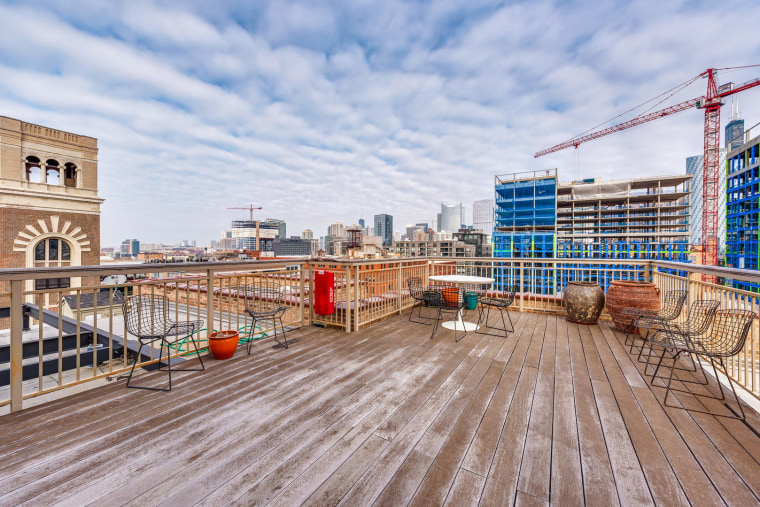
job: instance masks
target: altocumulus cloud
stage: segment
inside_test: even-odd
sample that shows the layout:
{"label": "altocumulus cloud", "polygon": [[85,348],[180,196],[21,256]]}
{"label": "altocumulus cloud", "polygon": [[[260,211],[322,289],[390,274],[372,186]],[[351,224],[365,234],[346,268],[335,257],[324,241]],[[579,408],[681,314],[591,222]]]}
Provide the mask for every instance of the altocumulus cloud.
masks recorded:
{"label": "altocumulus cloud", "polygon": [[[561,178],[590,177],[616,178],[684,172],[684,158],[701,152],[702,114],[690,111],[537,160],[532,154],[607,121],[711,67],[728,67],[760,63],[760,49],[749,40],[750,20],[760,18],[760,6],[754,0],[721,2],[571,1],[500,2],[484,0],[346,2],[276,1],[123,1],[72,0],[65,2],[0,1],[0,114],[99,138],[103,245],[113,245],[130,236],[146,242],[209,241],[241,214],[225,208],[254,202],[264,207],[259,217],[285,218],[291,235],[309,227],[321,235],[332,220],[350,224],[378,213],[394,214],[397,231],[407,223],[432,220],[441,201],[471,201],[492,196],[494,174],[558,167]],[[749,91],[739,99],[748,127],[760,121],[759,91]],[[658,108],[705,93],[703,79],[651,108]],[[743,82],[760,74],[758,69],[721,73],[721,81]]]}

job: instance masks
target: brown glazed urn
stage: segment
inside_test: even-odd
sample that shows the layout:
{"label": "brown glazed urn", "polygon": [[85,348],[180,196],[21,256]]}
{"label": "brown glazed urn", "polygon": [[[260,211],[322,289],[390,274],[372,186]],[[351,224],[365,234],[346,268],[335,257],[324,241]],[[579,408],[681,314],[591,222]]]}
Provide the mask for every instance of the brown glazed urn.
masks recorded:
{"label": "brown glazed urn", "polygon": [[649,311],[656,313],[660,310],[659,290],[654,283],[630,281],[613,281],[607,291],[606,300],[607,309],[614,323],[616,329],[625,333],[634,333],[638,331],[632,324],[632,317],[622,313],[624,309],[630,308]]}
{"label": "brown glazed urn", "polygon": [[605,295],[599,284],[590,282],[569,282],[563,293],[563,301],[566,308],[568,321],[583,324],[595,324],[597,321],[605,305]]}

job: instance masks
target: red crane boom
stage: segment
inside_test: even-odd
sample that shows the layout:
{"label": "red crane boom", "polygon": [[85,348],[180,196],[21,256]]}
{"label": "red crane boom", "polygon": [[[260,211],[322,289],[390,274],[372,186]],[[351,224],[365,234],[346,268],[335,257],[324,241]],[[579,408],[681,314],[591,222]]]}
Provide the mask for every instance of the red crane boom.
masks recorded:
{"label": "red crane boom", "polygon": [[760,85],[760,77],[750,81],[740,86],[719,92],[715,79],[716,69],[711,68],[699,75],[708,79],[707,94],[655,112],[638,116],[628,121],[582,136],[576,137],[547,149],[536,152],[534,159],[570,147],[578,148],[581,143],[589,141],[695,107],[705,110],[703,165],[703,216],[702,229],[703,251],[703,265],[717,265],[718,249],[718,202],[720,150],[720,109],[724,103],[723,98]]}

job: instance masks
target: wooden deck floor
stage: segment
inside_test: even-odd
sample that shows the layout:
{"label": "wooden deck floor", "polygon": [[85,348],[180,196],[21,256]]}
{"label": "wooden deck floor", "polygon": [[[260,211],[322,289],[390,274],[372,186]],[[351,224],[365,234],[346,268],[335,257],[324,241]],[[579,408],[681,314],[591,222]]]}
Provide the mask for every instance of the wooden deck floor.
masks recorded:
{"label": "wooden deck floor", "polygon": [[[516,330],[508,339],[471,334],[456,344],[451,331],[441,329],[432,341],[429,326],[408,323],[404,315],[354,334],[312,327],[292,332],[290,349],[274,347],[271,341],[257,342],[250,357],[241,352],[227,362],[209,359],[206,372],[176,374],[171,393],[125,389],[124,381],[0,418],[0,504],[5,505],[255,505],[477,505],[543,504],[592,505],[757,505],[760,501],[760,437],[742,422],[662,406],[663,388],[652,387],[621,344],[623,337],[607,326],[578,326],[552,316],[514,313]],[[164,380],[157,372],[141,376],[142,382]],[[752,411],[748,422],[760,430],[760,416]],[[681,395],[681,403],[699,403],[692,395]],[[704,402],[715,410],[724,407],[717,402]]]}

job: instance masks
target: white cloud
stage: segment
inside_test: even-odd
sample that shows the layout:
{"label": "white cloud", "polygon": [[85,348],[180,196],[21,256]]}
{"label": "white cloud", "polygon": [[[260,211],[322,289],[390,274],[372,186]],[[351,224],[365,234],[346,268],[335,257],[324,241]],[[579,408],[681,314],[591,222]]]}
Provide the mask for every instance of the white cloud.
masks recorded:
{"label": "white cloud", "polygon": [[[290,235],[309,227],[320,236],[332,221],[356,222],[361,212],[370,224],[374,213],[391,213],[396,225],[432,220],[442,201],[472,201],[493,196],[493,175],[558,166],[563,180],[573,177],[575,160],[580,158],[579,177],[619,178],[623,175],[683,172],[685,156],[701,152],[702,112],[689,111],[536,160],[532,154],[616,116],[710,67],[760,63],[760,52],[741,23],[759,16],[760,7],[750,1],[666,3],[641,0],[630,2],[511,2],[449,0],[438,2],[223,2],[140,1],[117,3],[73,0],[68,4],[40,1],[0,5],[0,114],[96,137],[100,148],[100,195],[108,200],[103,208],[103,245],[115,244],[129,236],[148,242],[172,242],[189,237],[205,244],[241,214],[226,208],[252,202],[263,205],[261,216],[287,219]],[[759,120],[758,91],[744,93],[741,102],[748,127]],[[721,73],[721,80],[743,81],[760,74],[760,69]],[[699,80],[674,101],[704,94],[705,81]]]}

